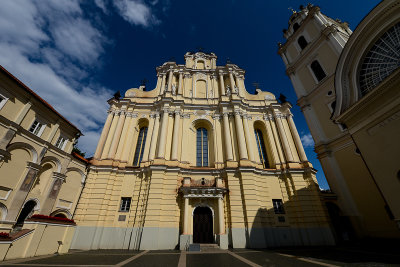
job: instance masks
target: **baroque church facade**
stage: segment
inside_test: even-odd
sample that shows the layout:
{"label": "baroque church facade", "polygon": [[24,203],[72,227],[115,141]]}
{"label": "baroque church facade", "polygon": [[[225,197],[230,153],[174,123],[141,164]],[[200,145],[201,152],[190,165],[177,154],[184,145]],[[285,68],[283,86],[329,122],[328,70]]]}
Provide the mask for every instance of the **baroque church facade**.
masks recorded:
{"label": "baroque church facade", "polygon": [[184,65],[169,61],[157,68],[157,86],[149,92],[143,86],[128,90],[122,98],[116,96],[109,100],[110,108],[88,175],[74,218],[78,226],[70,248],[79,249],[187,249],[191,243],[217,243],[222,249],[247,247],[258,248],[277,246],[313,245],[333,245],[334,241],[326,211],[321,201],[314,169],[307,159],[294,122],[290,103],[279,103],[273,94],[256,89],[256,94],[247,93],[244,82],[245,71],[233,63],[218,67],[215,53],[186,53]]}
{"label": "baroque church facade", "polygon": [[278,54],[281,56],[298,98],[298,103],[305,117],[315,142],[315,149],[331,189],[336,196],[338,206],[332,204],[328,207],[338,240],[346,241],[353,238],[400,239],[400,171],[398,162],[400,146],[398,139],[400,132],[400,96],[399,92],[400,66],[400,1],[384,0],[368,13],[353,32],[349,29],[348,24],[331,18],[323,14],[318,6],[309,5],[300,7],[300,11],[293,13],[289,20],[289,26],[284,31],[285,43],[279,45]]}

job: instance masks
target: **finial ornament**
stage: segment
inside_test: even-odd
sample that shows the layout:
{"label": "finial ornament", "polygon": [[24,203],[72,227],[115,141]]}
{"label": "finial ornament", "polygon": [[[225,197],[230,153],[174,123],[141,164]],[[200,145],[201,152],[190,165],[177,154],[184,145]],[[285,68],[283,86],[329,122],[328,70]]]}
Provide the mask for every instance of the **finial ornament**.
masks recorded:
{"label": "finial ornament", "polygon": [[294,14],[298,13],[291,7],[290,7],[287,9],[291,10],[293,14]]}

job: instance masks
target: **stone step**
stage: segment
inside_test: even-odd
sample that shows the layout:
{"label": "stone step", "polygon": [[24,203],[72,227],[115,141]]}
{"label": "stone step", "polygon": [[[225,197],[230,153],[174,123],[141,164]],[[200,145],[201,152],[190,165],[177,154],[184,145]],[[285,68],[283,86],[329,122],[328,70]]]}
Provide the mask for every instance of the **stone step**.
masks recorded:
{"label": "stone step", "polygon": [[217,244],[200,244],[200,251],[209,251],[220,250],[219,245]]}

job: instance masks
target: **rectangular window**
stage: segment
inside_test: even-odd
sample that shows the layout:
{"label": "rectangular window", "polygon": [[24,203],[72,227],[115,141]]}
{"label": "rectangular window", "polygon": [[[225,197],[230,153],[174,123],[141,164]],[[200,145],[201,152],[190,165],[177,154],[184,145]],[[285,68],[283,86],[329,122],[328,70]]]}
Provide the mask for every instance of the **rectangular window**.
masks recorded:
{"label": "rectangular window", "polygon": [[120,210],[118,211],[127,212],[130,210],[131,198],[129,197],[122,197],[121,200]]}
{"label": "rectangular window", "polygon": [[45,125],[37,120],[35,120],[29,130],[31,133],[35,134],[35,135],[40,137],[44,129],[44,127]]}
{"label": "rectangular window", "polygon": [[56,147],[60,149],[64,149],[66,143],[66,139],[64,137],[60,136],[57,141],[55,145]]}
{"label": "rectangular window", "polygon": [[282,200],[280,199],[274,199],[272,200],[275,214],[285,214],[285,212]]}

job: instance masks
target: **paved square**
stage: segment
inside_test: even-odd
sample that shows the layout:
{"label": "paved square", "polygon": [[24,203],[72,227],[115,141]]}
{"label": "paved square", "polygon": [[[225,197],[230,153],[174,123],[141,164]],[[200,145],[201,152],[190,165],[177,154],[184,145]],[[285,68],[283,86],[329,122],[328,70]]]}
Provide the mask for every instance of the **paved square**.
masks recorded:
{"label": "paved square", "polygon": [[256,267],[261,266],[280,267],[294,267],[323,266],[327,267],[346,266],[400,266],[400,256],[395,248],[384,249],[364,247],[326,247],[324,248],[293,248],[264,250],[244,249],[239,249],[223,250],[215,249],[199,252],[192,252],[172,250],[144,251],[118,250],[102,250],[82,251],[72,250],[70,253],[62,255],[51,255],[33,258],[7,261],[0,263],[1,266],[51,266],[55,267],[66,266],[86,266],[90,267],[101,266],[113,266],[118,267],[125,266],[129,267],[136,266],[156,267],[154,266],[169,267],[183,267],[187,266],[194,267],[242,267],[249,266]]}

